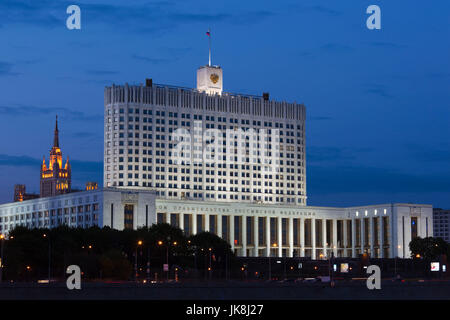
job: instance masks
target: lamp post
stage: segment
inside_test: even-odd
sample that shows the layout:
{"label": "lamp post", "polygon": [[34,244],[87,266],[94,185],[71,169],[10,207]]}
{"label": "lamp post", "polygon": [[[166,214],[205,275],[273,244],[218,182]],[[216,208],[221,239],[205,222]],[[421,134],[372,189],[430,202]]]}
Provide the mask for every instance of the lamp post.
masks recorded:
{"label": "lamp post", "polygon": [[211,273],[212,269],[211,260],[212,248],[209,248],[209,269],[208,267],[209,275],[209,280],[211,280]]}
{"label": "lamp post", "polygon": [[50,236],[44,233],[43,236],[43,238],[47,238],[48,242],[48,281],[50,284],[51,272],[51,245]]}
{"label": "lamp post", "polygon": [[[394,260],[395,261],[394,266],[394,271],[395,275],[393,276],[397,277],[397,264],[398,254],[398,250]],[[400,249],[401,247],[399,244],[397,248]]]}
{"label": "lamp post", "polygon": [[[268,259],[269,263],[269,282],[272,278],[271,267],[271,248],[269,251],[269,261]],[[273,246],[271,247],[275,247],[273,248],[277,247],[277,243],[275,243],[271,245]]]}
{"label": "lamp post", "polygon": [[138,275],[137,260],[138,247],[142,246],[142,242],[143,243],[140,239],[137,243],[137,245],[135,251],[135,281],[137,282]]}
{"label": "lamp post", "polygon": [[146,271],[147,275],[147,282],[150,283],[150,241],[148,244],[147,261],[147,267]]}
{"label": "lamp post", "polygon": [[[167,282],[169,279],[169,253],[170,238],[169,238],[166,245],[166,257],[167,273]],[[158,245],[163,245],[163,241],[158,241]],[[173,244],[175,247],[177,244],[176,240]]]}
{"label": "lamp post", "polygon": [[0,262],[0,284],[2,281],[3,272],[4,258],[3,254],[4,252],[4,240],[5,238],[3,234],[0,234],[1,245]]}

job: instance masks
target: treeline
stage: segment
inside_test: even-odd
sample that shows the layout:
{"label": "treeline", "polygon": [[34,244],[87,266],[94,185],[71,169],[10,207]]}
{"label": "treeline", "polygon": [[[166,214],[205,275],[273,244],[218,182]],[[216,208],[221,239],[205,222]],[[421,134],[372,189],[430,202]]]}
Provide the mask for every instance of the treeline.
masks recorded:
{"label": "treeline", "polygon": [[[149,279],[200,278],[224,278],[230,275],[230,271],[237,262],[229,244],[218,236],[208,232],[203,232],[189,237],[185,236],[182,230],[167,224],[157,224],[147,228],[120,231],[105,227],[101,229],[97,227],[93,227],[85,229],[62,226],[51,229],[36,228],[32,229],[18,227],[10,232],[8,239],[3,242],[3,280],[26,281],[41,279],[64,279],[67,266],[74,264],[80,266],[83,278],[87,279],[118,280]],[[164,270],[163,265],[168,263],[169,269],[168,273]]]}

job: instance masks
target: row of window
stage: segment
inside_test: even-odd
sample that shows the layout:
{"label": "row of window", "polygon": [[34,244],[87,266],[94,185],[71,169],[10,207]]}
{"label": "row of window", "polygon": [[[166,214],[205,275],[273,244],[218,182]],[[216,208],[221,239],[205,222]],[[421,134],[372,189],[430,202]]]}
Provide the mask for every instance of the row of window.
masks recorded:
{"label": "row of window", "polygon": [[96,212],[99,210],[99,206],[98,202],[93,204],[90,204],[71,207],[62,208],[47,210],[43,211],[23,214],[12,216],[0,216],[0,222],[16,221],[34,218],[40,217],[59,216],[63,214],[67,215],[67,214],[71,213],[72,214],[77,213],[92,212],[90,211]]}
{"label": "row of window", "polygon": [[[277,122],[263,121],[264,127],[270,127],[281,128],[294,129],[294,124],[285,123]],[[134,114],[140,115],[141,113],[144,115],[153,115],[153,109],[141,108],[128,108],[127,110],[129,115]],[[110,109],[107,110],[107,115],[111,116],[113,112],[116,114],[121,114],[125,115],[125,108],[116,109],[116,108],[112,110]],[[155,110],[155,115],[158,117],[166,117],[166,111],[159,110]],[[191,113],[180,113],[180,119],[191,119]],[[169,118],[178,118],[179,115],[178,112],[167,112]],[[192,119],[197,120],[203,120],[203,115],[199,114],[192,114]],[[207,121],[216,121],[215,116],[206,115],[204,119]],[[229,118],[227,122],[238,124],[240,119],[234,118]],[[226,123],[228,118],[219,116],[217,118],[218,122]],[[246,125],[250,124],[250,119],[241,119],[241,124]],[[262,122],[258,120],[253,120],[252,123],[255,126],[261,126]],[[301,130],[304,128],[300,125],[297,125],[297,130]]]}

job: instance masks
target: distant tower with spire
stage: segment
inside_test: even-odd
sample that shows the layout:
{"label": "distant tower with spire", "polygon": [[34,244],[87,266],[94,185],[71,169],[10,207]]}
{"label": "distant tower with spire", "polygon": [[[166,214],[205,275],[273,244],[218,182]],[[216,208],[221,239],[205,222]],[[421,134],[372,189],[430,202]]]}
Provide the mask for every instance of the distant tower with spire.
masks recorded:
{"label": "distant tower with spire", "polygon": [[47,167],[44,155],[42,166],[41,167],[40,188],[40,197],[47,197],[71,192],[71,167],[68,157],[64,167],[62,161],[62,153],[59,144],[59,140],[58,119],[56,115],[56,121],[54,135],[53,147],[50,151],[50,157],[48,165]]}

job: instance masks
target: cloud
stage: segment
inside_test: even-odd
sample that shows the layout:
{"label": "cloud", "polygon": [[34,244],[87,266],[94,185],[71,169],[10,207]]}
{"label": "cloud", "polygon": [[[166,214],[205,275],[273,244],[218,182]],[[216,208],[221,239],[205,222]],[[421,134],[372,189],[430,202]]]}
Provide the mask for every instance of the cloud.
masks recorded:
{"label": "cloud", "polygon": [[70,160],[73,172],[77,172],[77,171],[82,172],[93,173],[91,172],[98,173],[102,173],[103,171],[103,162],[101,161],[88,161]]}
{"label": "cloud", "polygon": [[425,77],[432,79],[436,79],[441,80],[448,78],[450,78],[450,73],[446,72],[430,72],[426,74],[425,73]]}
{"label": "cloud", "polygon": [[371,167],[355,166],[337,166],[329,165],[325,166],[313,165],[309,165],[307,169],[308,185],[309,193],[320,194],[349,193],[397,193],[408,192],[419,193],[442,192],[450,192],[450,172],[444,173],[437,175],[432,174],[424,175],[418,175],[400,172],[392,169]]}
{"label": "cloud", "polygon": [[407,144],[406,147],[409,152],[414,159],[427,163],[442,163],[448,165],[450,162],[450,145],[437,147],[433,147],[425,145]]}
{"label": "cloud", "polygon": [[77,132],[72,135],[75,138],[84,139],[97,137],[99,136],[95,133],[91,132]]}
{"label": "cloud", "polygon": [[[179,7],[170,2],[163,1],[134,5],[127,4],[121,5],[85,2],[76,4],[81,8],[82,28],[89,28],[96,24],[112,28],[136,32],[151,33],[159,33],[171,30],[185,24],[199,23],[222,22],[237,24],[245,24],[256,23],[272,15],[271,12],[259,10],[241,13],[212,13],[185,11],[181,11]],[[63,0],[59,1],[41,0],[1,0],[0,5],[0,22],[7,24],[21,24],[32,25],[46,28],[65,27],[65,21],[67,17],[66,8],[74,2]],[[198,10],[198,6],[190,6]]]}
{"label": "cloud", "polygon": [[320,13],[324,13],[329,15],[336,16],[341,15],[341,12],[338,11],[331,8],[326,7],[319,5],[313,5],[315,6],[307,7],[306,6],[306,10]]}
{"label": "cloud", "polygon": [[355,49],[352,47],[344,44],[334,43],[328,43],[326,44],[321,46],[320,49],[321,51],[326,52],[330,52],[334,53],[339,52],[347,52],[352,51]]}
{"label": "cloud", "polygon": [[30,65],[36,64],[40,63],[44,61],[45,60],[41,58],[37,58],[35,59],[21,60],[17,60],[16,62],[17,64]]}
{"label": "cloud", "polygon": [[347,160],[352,160],[356,157],[347,150],[341,148],[333,147],[318,147],[312,146],[307,148],[307,163],[314,162],[330,161]]}
{"label": "cloud", "polygon": [[[42,163],[42,159],[37,159],[32,157],[26,156],[16,156],[12,155],[0,154],[0,166],[19,167],[36,167],[38,171],[41,163]],[[82,172],[102,172],[103,168],[103,162],[99,161],[87,161],[73,160],[69,160],[72,167],[72,171],[76,170]]]}
{"label": "cloud", "polygon": [[120,73],[118,71],[104,70],[87,70],[86,73],[90,75],[96,75],[94,76],[100,75],[98,76],[111,75],[115,75]]}
{"label": "cloud", "polygon": [[213,14],[191,13],[173,13],[175,14],[170,14],[169,13],[168,18],[175,21],[187,23],[198,22],[217,22],[226,20],[230,20],[233,16],[230,14],[221,13],[219,14]]}
{"label": "cloud", "polygon": [[0,61],[0,76],[13,76],[18,75],[20,74],[12,71],[13,65],[13,64],[6,62],[4,62]]}
{"label": "cloud", "polygon": [[399,49],[406,48],[409,46],[402,44],[390,42],[372,42],[369,44],[376,47],[388,48]]}
{"label": "cloud", "polygon": [[140,55],[133,54],[132,57],[133,59],[142,61],[154,64],[159,64],[166,63],[171,61],[170,59],[158,58],[153,58],[142,56],[138,56]]}
{"label": "cloud", "polygon": [[289,11],[295,10],[300,13],[305,13],[307,14],[312,13],[321,14],[334,17],[339,16],[343,13],[339,11],[332,8],[321,5],[306,6],[302,5],[295,4],[288,7]]}
{"label": "cloud", "polygon": [[2,154],[0,154],[0,166],[12,166],[16,167],[31,166],[36,166],[38,167],[42,160],[41,160],[26,156],[14,156]]}
{"label": "cloud", "polygon": [[380,96],[386,98],[393,98],[394,96],[389,93],[387,88],[385,85],[377,84],[367,84],[366,87],[365,92],[368,93]]}
{"label": "cloud", "polygon": [[60,4],[56,4],[55,1],[45,0],[2,0],[0,3],[0,21],[6,25],[6,23],[11,24],[25,24],[38,25],[48,27],[55,27],[63,25],[64,26],[65,15],[60,13],[65,13],[66,6]]}
{"label": "cloud", "polygon": [[307,159],[307,163],[321,163],[329,161],[330,162],[335,163],[339,161],[343,161],[347,163],[351,160],[357,159],[357,154],[366,153],[374,150],[371,148],[340,148],[336,147],[320,146],[307,146],[307,153],[306,151]]}
{"label": "cloud", "polygon": [[68,118],[72,120],[85,121],[98,121],[103,119],[103,115],[92,115],[79,111],[74,111],[67,108],[61,107],[51,108],[53,107],[44,107],[32,106],[18,105],[13,107],[9,106],[0,106],[0,116],[24,116],[31,117],[29,116],[50,115],[62,115],[62,118]]}
{"label": "cloud", "polygon": [[327,116],[312,116],[308,118],[310,119],[308,120],[317,121],[331,120],[334,118]]}
{"label": "cloud", "polygon": [[309,49],[311,50],[306,50],[300,51],[298,55],[303,58],[310,57],[312,58],[318,56],[316,55],[329,54],[348,53],[353,51],[356,49],[346,44],[335,43],[329,42],[331,43],[326,43],[320,46],[320,47]]}

